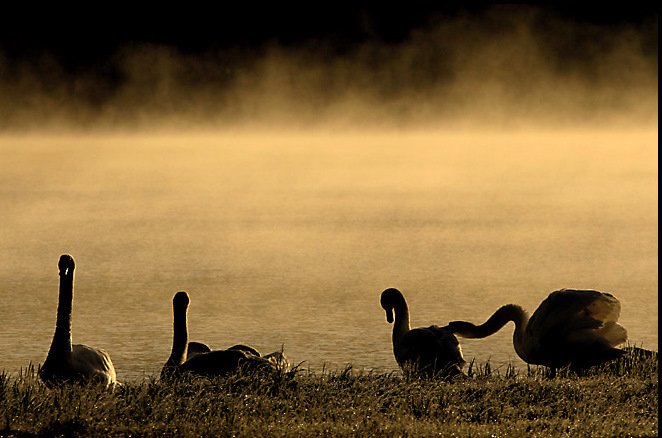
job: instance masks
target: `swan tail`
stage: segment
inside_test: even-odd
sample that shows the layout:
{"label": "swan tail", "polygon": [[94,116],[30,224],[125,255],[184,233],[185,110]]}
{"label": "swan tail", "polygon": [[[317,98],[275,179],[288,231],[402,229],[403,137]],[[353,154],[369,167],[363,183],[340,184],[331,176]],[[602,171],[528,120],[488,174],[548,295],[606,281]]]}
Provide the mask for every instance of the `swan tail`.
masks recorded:
{"label": "swan tail", "polygon": [[609,321],[600,328],[596,330],[596,333],[605,339],[612,347],[626,342],[628,338],[627,331],[624,327],[617,323],[612,321]]}
{"label": "swan tail", "polygon": [[288,358],[280,351],[278,351],[273,353],[263,356],[263,358],[273,363],[277,369],[283,372],[288,372],[291,368],[291,364]]}

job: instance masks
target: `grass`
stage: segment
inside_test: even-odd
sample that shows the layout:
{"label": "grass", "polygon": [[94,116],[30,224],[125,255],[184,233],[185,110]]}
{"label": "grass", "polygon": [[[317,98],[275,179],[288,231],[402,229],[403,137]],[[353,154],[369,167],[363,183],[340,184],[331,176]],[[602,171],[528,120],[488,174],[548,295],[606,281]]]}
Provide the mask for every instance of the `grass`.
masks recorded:
{"label": "grass", "polygon": [[186,379],[170,382],[147,378],[141,381],[128,382],[112,391],[94,386],[72,385],[49,388],[37,381],[34,368],[23,369],[16,377],[0,373],[0,437],[114,436],[125,437],[242,437],[319,436],[323,437],[366,436],[382,437],[431,436],[476,437],[562,436],[583,437],[658,436],[658,359],[643,359],[627,356],[619,361],[579,376],[563,369],[552,379],[544,369],[535,367],[519,372],[512,367],[493,370],[489,363],[482,365],[470,364],[467,378],[450,382],[432,379],[419,379],[409,375],[362,372],[349,367],[340,372],[316,374],[302,370],[264,375],[240,374],[220,379]]}

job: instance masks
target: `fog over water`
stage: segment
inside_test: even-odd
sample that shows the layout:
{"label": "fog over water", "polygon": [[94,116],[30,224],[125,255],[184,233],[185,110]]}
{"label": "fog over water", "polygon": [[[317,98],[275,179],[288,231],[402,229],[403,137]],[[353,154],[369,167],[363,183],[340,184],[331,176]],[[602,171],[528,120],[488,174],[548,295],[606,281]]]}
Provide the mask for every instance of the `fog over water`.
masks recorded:
{"label": "fog over water", "polygon": [[[73,341],[103,347],[111,354],[121,381],[157,373],[169,355],[172,339],[172,297],[179,289],[190,292],[189,335],[218,349],[245,342],[266,353],[283,347],[293,361],[316,371],[346,366],[385,371],[397,369],[379,296],[386,287],[401,288],[410,304],[414,328],[461,319],[481,322],[502,304],[515,302],[532,312],[551,291],[564,287],[611,291],[622,303],[621,319],[635,344],[658,349],[657,19],[634,25],[602,26],[565,21],[532,8],[495,7],[474,15],[432,20],[396,42],[369,40],[347,45],[323,36],[294,44],[270,42],[254,47],[217,48],[195,53],[164,44],[134,42],[83,68],[74,68],[47,52],[19,58],[0,52],[0,254],[5,261],[0,267],[0,369],[9,372],[44,360],[54,329],[58,285],[57,259],[69,252],[77,261],[73,329]],[[486,340],[461,340],[466,359],[491,360],[494,366],[523,365],[513,350],[511,324]]]}
{"label": "fog over water", "polygon": [[321,36],[285,45],[267,41],[259,45],[188,51],[172,45],[136,42],[119,45],[110,55],[74,68],[51,54],[39,52],[31,57],[4,58],[0,47],[0,125],[3,131],[56,129],[157,129],[182,130],[242,128],[259,129],[307,128],[354,129],[469,128],[538,126],[551,127],[634,125],[657,126],[657,16],[638,24],[600,25],[559,19],[551,11],[529,7],[502,6],[490,8],[476,15],[460,15],[452,19],[432,18],[429,23],[413,29],[400,41],[389,43],[374,38],[348,43]]}

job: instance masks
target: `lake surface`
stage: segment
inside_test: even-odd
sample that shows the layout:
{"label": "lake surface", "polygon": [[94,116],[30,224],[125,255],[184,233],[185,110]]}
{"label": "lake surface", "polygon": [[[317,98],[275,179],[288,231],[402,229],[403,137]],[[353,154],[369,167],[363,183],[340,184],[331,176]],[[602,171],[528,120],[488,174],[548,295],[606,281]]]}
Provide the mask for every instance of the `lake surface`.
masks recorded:
{"label": "lake surface", "polygon": [[[413,327],[447,323],[455,318],[481,322],[500,306],[514,301],[532,312],[549,293],[562,287],[594,289],[613,293],[622,302],[621,323],[628,329],[631,343],[658,350],[658,247],[657,130],[639,131],[363,134],[313,133],[283,134],[153,135],[7,136],[0,138],[0,297],[0,370],[12,373],[29,364],[43,362],[53,336],[58,290],[58,257],[67,252],[77,260],[72,341],[102,347],[110,353],[121,381],[156,374],[170,354],[172,338],[172,296],[181,289],[190,292],[189,338],[223,349],[235,343],[247,343],[266,353],[283,348],[292,361],[314,371],[343,369],[347,364],[367,370],[397,370],[390,343],[391,329],[379,304],[380,293],[389,286],[401,289],[409,302]],[[492,366],[524,365],[512,349],[512,323],[485,340],[461,340],[466,360],[491,361]]]}

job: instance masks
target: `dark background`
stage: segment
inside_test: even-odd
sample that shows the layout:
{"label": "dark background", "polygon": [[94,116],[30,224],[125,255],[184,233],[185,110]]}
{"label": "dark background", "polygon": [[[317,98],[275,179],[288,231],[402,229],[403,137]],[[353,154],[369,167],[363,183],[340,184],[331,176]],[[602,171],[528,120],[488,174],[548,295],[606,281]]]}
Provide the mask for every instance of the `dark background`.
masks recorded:
{"label": "dark background", "polygon": [[[317,40],[325,40],[327,49],[341,53],[356,44],[368,41],[398,43],[405,39],[412,29],[421,28],[459,17],[474,17],[495,5],[471,5],[443,4],[439,5],[341,6],[326,4],[293,5],[257,4],[249,2],[214,5],[189,3],[181,4],[171,2],[155,7],[133,7],[99,3],[82,7],[46,6],[28,3],[20,7],[3,6],[0,12],[0,49],[8,60],[26,59],[46,53],[53,55],[68,69],[84,68],[112,55],[119,47],[144,43],[173,46],[183,53],[197,53],[234,47],[255,49],[267,44],[290,46]],[[550,23],[558,19],[589,25],[616,28],[623,25],[638,25],[652,19],[657,20],[658,7],[653,1],[645,4],[615,3],[589,7],[585,5],[519,5],[541,8],[550,19]],[[544,20],[539,25],[544,28],[547,24]]]}
{"label": "dark background", "polygon": [[[300,124],[313,124],[338,111],[345,96],[355,96],[387,113],[391,124],[406,124],[428,119],[456,119],[476,108],[483,111],[483,120],[492,117],[507,120],[530,117],[567,120],[604,119],[604,113],[629,114],[636,120],[657,118],[658,7],[655,3],[583,5],[412,3],[381,6],[330,4],[287,5],[228,2],[215,4],[166,2],[151,7],[104,3],[70,6],[25,2],[0,8],[0,130],[42,129],[47,126],[139,125],[149,119],[213,124],[277,119],[286,116]],[[370,110],[342,116],[355,123],[382,123]],[[471,88],[455,92],[455,84],[465,82],[468,75]],[[564,100],[562,90],[572,90],[573,98]]]}

